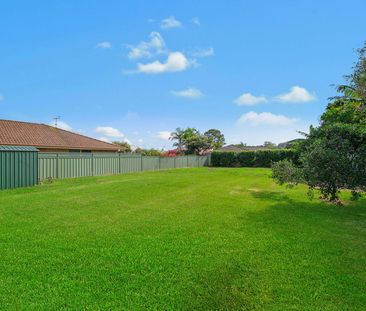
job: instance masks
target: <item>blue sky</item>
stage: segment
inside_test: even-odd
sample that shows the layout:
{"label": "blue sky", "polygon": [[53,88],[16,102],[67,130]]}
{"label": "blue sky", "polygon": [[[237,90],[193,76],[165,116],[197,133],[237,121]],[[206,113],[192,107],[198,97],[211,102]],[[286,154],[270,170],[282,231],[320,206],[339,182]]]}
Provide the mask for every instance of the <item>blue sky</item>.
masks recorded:
{"label": "blue sky", "polygon": [[335,94],[333,84],[341,83],[356,59],[355,49],[361,46],[366,39],[366,1],[161,1],[33,1],[1,0],[0,5],[1,14],[0,25],[0,118],[45,123],[51,123],[54,116],[60,116],[64,127],[98,138],[109,140],[126,140],[143,147],[169,148],[171,144],[167,139],[168,133],[178,127],[193,126],[202,131],[212,128],[222,129],[228,143],[262,144],[266,139],[277,143],[298,137],[297,130],[307,131],[309,124],[316,124],[327,103],[327,98]]}

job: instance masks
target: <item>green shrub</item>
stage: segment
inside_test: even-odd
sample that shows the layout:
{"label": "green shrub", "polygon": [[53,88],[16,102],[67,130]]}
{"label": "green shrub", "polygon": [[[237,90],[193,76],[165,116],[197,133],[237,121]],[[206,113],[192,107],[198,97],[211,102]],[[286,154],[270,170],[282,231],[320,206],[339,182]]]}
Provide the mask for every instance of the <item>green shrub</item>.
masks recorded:
{"label": "green shrub", "polygon": [[254,151],[232,152],[224,152],[216,151],[211,154],[211,162],[212,166],[219,167],[271,167],[272,163],[282,160],[286,159],[291,161],[295,164],[299,163],[299,156],[297,151],[292,149],[277,149],[273,150],[262,150]]}
{"label": "green shrub", "polygon": [[235,152],[213,152],[211,155],[211,165],[217,167],[235,167],[239,166],[237,162],[237,157],[236,159],[237,153]]}
{"label": "green shrub", "polygon": [[241,167],[253,167],[254,165],[255,158],[255,154],[256,153],[248,151],[250,152],[242,152],[236,153],[236,160],[238,165],[236,166]]}
{"label": "green shrub", "polygon": [[287,186],[291,187],[303,181],[303,173],[302,169],[294,165],[292,161],[287,159],[283,160],[281,160],[273,163],[271,167],[272,171],[272,178],[274,178],[280,185],[287,184]]}

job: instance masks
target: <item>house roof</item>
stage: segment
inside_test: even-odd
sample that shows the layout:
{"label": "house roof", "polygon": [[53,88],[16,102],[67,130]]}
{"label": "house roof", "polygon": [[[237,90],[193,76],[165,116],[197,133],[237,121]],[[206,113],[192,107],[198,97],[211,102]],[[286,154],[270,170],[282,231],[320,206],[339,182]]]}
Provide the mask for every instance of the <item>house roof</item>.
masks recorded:
{"label": "house roof", "polygon": [[[265,146],[244,146],[240,147],[236,145],[231,144],[223,147],[218,150],[219,151],[231,151],[235,152],[248,151],[268,150],[272,149]],[[276,148],[271,148],[274,149]]]}
{"label": "house roof", "polygon": [[119,147],[115,145],[82,135],[43,124],[31,123],[27,122],[4,120],[0,120],[0,145],[23,146],[30,146],[51,149],[76,149],[87,150],[110,151],[118,151]]}
{"label": "house roof", "polygon": [[243,149],[234,145],[228,145],[226,146],[225,146],[219,149],[219,151],[234,151],[238,152],[243,151]]}

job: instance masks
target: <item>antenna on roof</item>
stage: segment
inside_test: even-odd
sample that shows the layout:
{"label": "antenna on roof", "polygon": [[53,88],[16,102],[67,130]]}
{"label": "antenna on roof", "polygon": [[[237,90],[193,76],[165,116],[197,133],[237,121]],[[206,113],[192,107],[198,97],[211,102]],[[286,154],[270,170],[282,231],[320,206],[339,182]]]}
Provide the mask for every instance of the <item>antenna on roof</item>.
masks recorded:
{"label": "antenna on roof", "polygon": [[58,116],[53,118],[55,122],[54,123],[54,127],[56,127],[57,129],[58,125],[58,120],[62,117]]}

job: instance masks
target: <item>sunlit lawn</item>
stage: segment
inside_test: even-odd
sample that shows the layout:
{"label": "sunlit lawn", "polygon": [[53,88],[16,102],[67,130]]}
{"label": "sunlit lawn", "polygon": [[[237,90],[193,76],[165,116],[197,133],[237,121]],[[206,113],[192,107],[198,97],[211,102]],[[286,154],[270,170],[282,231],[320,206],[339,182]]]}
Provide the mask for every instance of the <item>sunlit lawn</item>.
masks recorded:
{"label": "sunlit lawn", "polygon": [[90,309],[168,310],[173,309],[194,310],[261,309],[272,310],[366,310],[366,199],[338,207],[316,200],[308,201],[305,187],[290,189],[276,185],[269,177],[269,169],[222,169],[202,168],[138,173],[114,176],[64,180],[41,186],[0,192],[0,308],[29,310]]}

